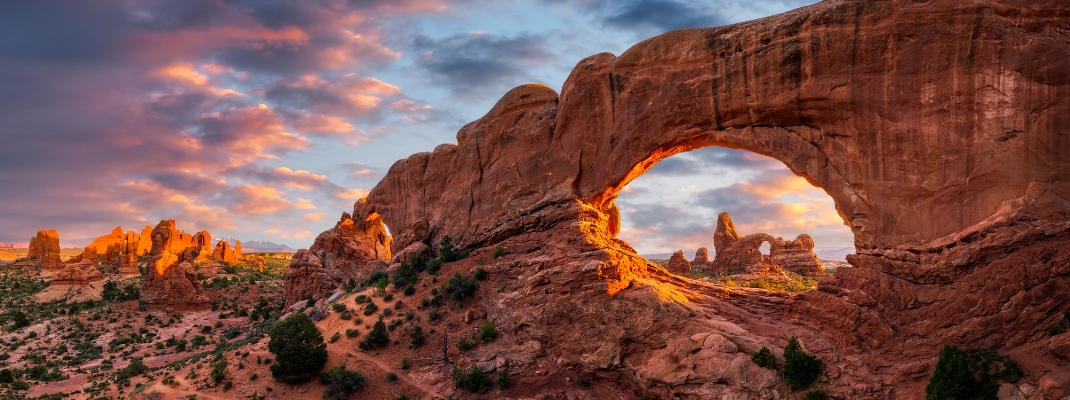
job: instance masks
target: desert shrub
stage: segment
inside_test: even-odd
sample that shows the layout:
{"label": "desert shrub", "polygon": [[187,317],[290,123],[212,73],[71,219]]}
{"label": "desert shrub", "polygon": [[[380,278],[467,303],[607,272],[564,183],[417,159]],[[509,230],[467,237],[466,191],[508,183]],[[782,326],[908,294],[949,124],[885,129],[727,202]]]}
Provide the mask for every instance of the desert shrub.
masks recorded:
{"label": "desert shrub", "polygon": [[210,379],[216,384],[226,378],[228,372],[227,369],[229,362],[225,358],[217,362],[211,363],[212,369],[210,375]]}
{"label": "desert shrub", "polygon": [[1066,311],[1068,312],[1064,312],[1062,319],[1049,329],[1048,334],[1050,336],[1054,336],[1070,331],[1070,311]]}
{"label": "desert shrub", "polygon": [[372,315],[378,311],[378,306],[374,303],[370,303],[364,308],[363,315],[368,316]]}
{"label": "desert shrub", "polygon": [[129,365],[121,370],[116,376],[116,380],[120,381],[127,380],[132,377],[143,374],[149,371],[149,369],[144,363],[141,359],[136,359],[131,361]]}
{"label": "desert shrub", "polygon": [[443,261],[439,259],[432,259],[427,263],[426,270],[427,273],[434,275],[438,273],[443,265]]}
{"label": "desert shrub", "polygon": [[393,372],[388,372],[385,376],[386,381],[391,382],[395,382],[399,379],[398,378],[397,374]]}
{"label": "desert shrub", "polygon": [[410,368],[411,364],[411,360],[407,358],[403,358],[401,361],[400,366],[401,369],[406,370]]}
{"label": "desert shrub", "polygon": [[414,285],[409,284],[411,285],[406,286],[403,292],[404,296],[410,296],[414,294],[415,294],[416,290],[414,286]]}
{"label": "desert shrub", "polygon": [[576,384],[581,387],[586,388],[590,386],[590,381],[584,377],[577,377]]}
{"label": "desert shrub", "polygon": [[488,343],[496,339],[498,336],[496,329],[495,321],[491,320],[483,324],[479,327],[480,335],[481,340],[485,343]]}
{"label": "desert shrub", "polygon": [[424,335],[423,330],[421,326],[418,325],[413,327],[409,334],[411,342],[410,347],[412,349],[417,349],[421,347],[425,344],[426,340],[426,336]]}
{"label": "desert shrub", "polygon": [[315,373],[321,370],[327,362],[327,347],[322,335],[319,330],[308,317],[302,313],[295,313],[288,318],[273,325],[270,334],[269,351],[275,355],[276,361],[270,368],[273,376],[276,380],[291,385],[307,381],[313,378]]}
{"label": "desert shrub", "polygon": [[457,248],[452,244],[452,240],[449,235],[445,235],[440,239],[439,248],[439,260],[446,263],[458,260]]}
{"label": "desert shrub", "polygon": [[340,400],[347,399],[351,394],[363,389],[364,378],[358,371],[349,371],[343,366],[337,366],[331,370],[320,375],[319,379],[327,388],[324,393],[323,398],[329,400]]}
{"label": "desert shrub", "polygon": [[340,332],[336,332],[330,337],[329,342],[332,343],[336,342],[341,338],[341,334]]}
{"label": "desert shrub", "polygon": [[347,309],[346,305],[341,303],[334,303],[332,306],[332,310],[339,313],[346,311]]}
{"label": "desert shrub", "polygon": [[386,347],[390,342],[390,337],[385,324],[381,317],[373,326],[372,330],[363,338],[359,344],[360,349],[372,349],[382,347]]}
{"label": "desert shrub", "polygon": [[345,334],[347,338],[351,338],[355,337],[359,335],[359,331],[356,329],[346,329]]}
{"label": "desert shrub", "polygon": [[498,246],[495,250],[493,254],[493,258],[499,258],[507,254],[503,246]]}
{"label": "desert shrub", "polygon": [[796,337],[792,336],[784,350],[784,354],[785,364],[783,369],[783,373],[792,390],[798,390],[807,388],[812,384],[821,376],[823,367],[822,362],[814,356],[803,351]]}
{"label": "desert shrub", "polygon": [[355,304],[362,304],[371,301],[370,297],[362,294],[362,295],[355,296],[354,301]]}
{"label": "desert shrub", "polygon": [[345,320],[350,320],[354,317],[351,311],[347,309],[347,310],[341,312],[339,316],[340,319]]}
{"label": "desert shrub", "polygon": [[477,367],[473,366],[466,372],[458,365],[454,364],[451,372],[451,376],[456,386],[472,393],[483,392],[491,388],[494,383]]}
{"label": "desert shrub", "polygon": [[16,330],[30,325],[30,321],[28,315],[22,310],[15,309],[9,311],[5,316],[7,321],[9,321],[12,323],[11,330]]}
{"label": "desert shrub", "polygon": [[383,271],[376,271],[369,276],[363,283],[364,286],[373,286],[377,284],[380,280],[384,279],[388,280],[388,276],[387,272]]}
{"label": "desert shrub", "polygon": [[507,388],[511,385],[509,378],[508,370],[502,369],[499,373],[498,379],[495,384],[498,389],[503,390]]}
{"label": "desert shrub", "polygon": [[811,390],[806,393],[802,398],[802,400],[828,400],[829,398],[828,393],[822,390]]}
{"label": "desert shrub", "polygon": [[457,343],[457,347],[462,351],[468,351],[474,348],[475,346],[475,342],[466,340],[466,339],[461,338],[463,339],[459,339]]}
{"label": "desert shrub", "polygon": [[773,354],[767,347],[763,346],[760,350],[752,354],[752,361],[761,367],[776,370],[777,368],[775,356]]}
{"label": "desert shrub", "polygon": [[476,280],[481,281],[486,280],[488,276],[488,275],[487,271],[483,268],[482,267],[478,267],[474,273],[473,276]]}
{"label": "desert shrub", "polygon": [[473,278],[469,276],[465,276],[458,272],[457,271],[446,283],[443,287],[443,290],[448,297],[457,302],[461,302],[468,297],[472,296],[479,289],[479,283]]}
{"label": "desert shrub", "polygon": [[945,345],[941,352],[933,373],[926,388],[927,400],[956,399],[972,399],[977,398],[996,399],[999,385],[998,379],[1013,383],[1021,379],[1024,373],[1016,362],[992,349],[973,350],[969,349],[960,349],[954,346]]}

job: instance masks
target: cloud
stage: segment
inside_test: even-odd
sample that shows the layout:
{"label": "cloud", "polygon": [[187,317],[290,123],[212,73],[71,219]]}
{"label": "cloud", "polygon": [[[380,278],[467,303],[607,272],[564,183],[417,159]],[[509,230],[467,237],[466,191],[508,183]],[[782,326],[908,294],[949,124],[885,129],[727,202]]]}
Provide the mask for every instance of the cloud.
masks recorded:
{"label": "cloud", "polygon": [[258,215],[273,214],[288,210],[293,206],[291,202],[283,198],[283,194],[273,187],[268,186],[248,185],[242,185],[232,190],[232,202],[228,208],[235,213],[247,215]]}
{"label": "cloud", "polygon": [[430,74],[432,82],[449,88],[452,92],[463,94],[510,88],[536,80],[527,71],[536,66],[552,64],[557,57],[548,49],[549,44],[544,36],[531,34],[523,34],[512,37],[499,36],[481,32],[469,32],[438,39],[421,35],[416,37],[413,42],[413,47],[422,53],[415,64]]}
{"label": "cloud", "polygon": [[712,248],[712,236],[715,229],[717,214],[728,211],[741,234],[767,233],[790,240],[802,233],[809,233],[819,246],[849,246],[853,239],[850,231],[836,212],[831,198],[819,188],[813,187],[803,178],[796,176],[778,161],[746,151],[722,148],[706,148],[674,156],[660,162],[647,173],[630,183],[627,190],[621,192],[616,204],[621,208],[622,229],[619,236],[643,253],[657,253],[681,250],[691,252],[700,247]]}
{"label": "cloud", "polygon": [[340,79],[329,81],[314,75],[306,75],[298,77],[278,79],[265,89],[265,98],[289,107],[320,113],[344,116],[363,116],[378,111],[383,98],[400,94],[400,88],[374,78],[349,75]]}
{"label": "cloud", "polygon": [[369,166],[367,164],[360,162],[352,162],[350,163],[340,165],[341,169],[347,172],[347,179],[355,181],[368,181],[366,182],[378,181],[386,175],[381,169]]}

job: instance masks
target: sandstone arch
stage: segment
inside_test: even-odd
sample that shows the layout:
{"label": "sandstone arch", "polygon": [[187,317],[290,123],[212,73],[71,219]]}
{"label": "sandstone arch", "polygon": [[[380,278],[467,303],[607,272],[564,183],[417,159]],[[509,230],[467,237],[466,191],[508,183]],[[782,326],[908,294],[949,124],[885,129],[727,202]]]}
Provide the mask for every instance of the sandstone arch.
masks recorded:
{"label": "sandstone arch", "polygon": [[[863,398],[898,398],[921,391],[932,357],[943,343],[1011,348],[1042,339],[1046,322],[1055,321],[1070,297],[1070,184],[1070,4],[1059,0],[893,1],[831,0],[769,18],[723,27],[674,31],[639,43],[621,55],[599,54],[580,61],[558,94],[544,85],[524,85],[510,91],[484,116],[460,129],[455,143],[397,161],[378,185],[313,246],[315,256],[348,223],[347,232],[378,232],[382,220],[396,236],[432,244],[447,233],[461,246],[481,248],[509,241],[540,253],[538,268],[523,273],[553,270],[521,282],[562,285],[564,296],[534,289],[495,305],[501,326],[564,335],[589,325],[597,340],[570,336],[542,344],[561,362],[592,370],[621,369],[639,385],[672,385],[680,374],[653,372],[660,357],[691,358],[683,342],[716,331],[742,345],[721,362],[747,361],[748,346],[779,343],[788,335],[804,335],[822,358],[846,371],[832,379],[835,386]],[[620,219],[613,200],[623,186],[666,156],[709,145],[740,148],[775,158],[828,193],[853,231],[859,255],[848,259],[856,268],[842,269],[818,290],[793,296],[732,291],[674,277],[636,256],[627,244],[615,239]],[[699,399],[746,389],[706,375],[687,379]],[[659,352],[639,352],[626,364],[628,342],[659,344]],[[654,288],[661,302],[628,293],[632,287]],[[294,266],[310,270],[321,261],[295,262]]]}

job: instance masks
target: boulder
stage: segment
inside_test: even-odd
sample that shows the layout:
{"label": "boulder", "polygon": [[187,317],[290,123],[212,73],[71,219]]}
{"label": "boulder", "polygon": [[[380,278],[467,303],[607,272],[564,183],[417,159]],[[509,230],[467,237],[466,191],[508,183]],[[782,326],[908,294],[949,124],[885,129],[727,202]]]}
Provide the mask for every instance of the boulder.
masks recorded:
{"label": "boulder", "polygon": [[30,239],[28,253],[28,257],[41,268],[47,271],[57,271],[63,269],[63,264],[60,255],[60,248],[58,234],[55,230],[39,230],[36,236]]}
{"label": "boulder", "polygon": [[386,263],[391,264],[400,263],[408,260],[415,255],[421,255],[428,256],[432,253],[430,247],[425,243],[417,241],[412,243],[407,247],[393,255],[393,257]]}
{"label": "boulder", "polygon": [[692,264],[686,259],[682,250],[680,250],[672,254],[666,265],[666,269],[675,274],[680,275],[689,276],[692,271]]}

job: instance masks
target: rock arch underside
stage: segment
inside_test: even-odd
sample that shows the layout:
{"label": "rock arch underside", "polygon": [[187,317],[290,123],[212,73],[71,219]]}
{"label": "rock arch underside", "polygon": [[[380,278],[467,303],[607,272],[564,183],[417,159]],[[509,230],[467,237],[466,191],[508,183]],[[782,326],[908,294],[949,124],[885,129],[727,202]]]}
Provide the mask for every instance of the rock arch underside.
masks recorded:
{"label": "rock arch underside", "polygon": [[[478,254],[503,246],[511,256],[484,265],[505,289],[484,294],[478,305],[518,342],[538,342],[536,356],[510,368],[583,373],[626,393],[658,393],[678,398],[780,398],[786,394],[776,375],[751,363],[749,354],[763,345],[780,350],[792,334],[825,362],[829,389],[848,398],[921,398],[941,345],[992,347],[1016,357],[1035,382],[1061,360],[1046,348],[1047,331],[1070,305],[1070,3],[1062,1],[859,1],[833,0],[763,19],[722,27],[673,31],[639,43],[619,56],[603,53],[580,60],[559,93],[539,84],[511,89],[484,117],[461,128],[454,143],[395,162],[381,182],[309,250],[296,255],[288,271],[287,294],[290,303],[397,262],[401,255],[433,248],[444,235]],[[740,148],[773,157],[827,192],[854,235],[857,254],[816,290],[794,294],[717,286],[673,275],[638,256],[630,246],[614,237],[620,229],[616,193],[662,158],[706,146]]]}

